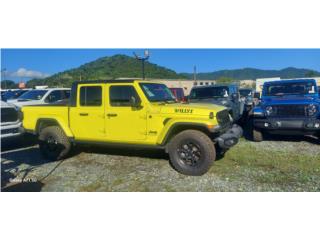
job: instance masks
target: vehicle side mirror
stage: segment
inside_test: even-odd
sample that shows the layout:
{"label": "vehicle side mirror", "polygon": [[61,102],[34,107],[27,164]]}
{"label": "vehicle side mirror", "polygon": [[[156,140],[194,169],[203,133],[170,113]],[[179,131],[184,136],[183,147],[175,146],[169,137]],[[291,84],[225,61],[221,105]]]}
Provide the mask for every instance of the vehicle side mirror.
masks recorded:
{"label": "vehicle side mirror", "polygon": [[141,100],[133,96],[131,96],[130,101],[130,103],[131,107],[136,108],[142,107],[141,106]]}
{"label": "vehicle side mirror", "polygon": [[254,95],[253,99],[254,98],[260,99],[261,97],[261,96],[260,92],[255,92]]}

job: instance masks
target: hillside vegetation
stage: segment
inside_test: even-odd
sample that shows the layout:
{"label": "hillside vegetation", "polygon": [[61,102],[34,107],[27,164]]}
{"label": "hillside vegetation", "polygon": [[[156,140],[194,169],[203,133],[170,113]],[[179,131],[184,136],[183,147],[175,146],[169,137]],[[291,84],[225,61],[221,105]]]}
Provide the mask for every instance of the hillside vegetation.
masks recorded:
{"label": "hillside vegetation", "polygon": [[[78,80],[100,80],[120,78],[141,78],[142,73],[141,66],[141,62],[134,58],[124,55],[115,55],[113,56],[100,58],[94,61],[85,64],[77,68],[58,73],[51,76],[47,78],[41,79],[33,79],[27,82],[28,87],[33,87],[36,85],[61,86],[71,86],[72,82]],[[145,72],[146,78],[169,79],[177,79],[185,77],[179,74],[174,71],[157,65],[146,61],[145,66]]]}

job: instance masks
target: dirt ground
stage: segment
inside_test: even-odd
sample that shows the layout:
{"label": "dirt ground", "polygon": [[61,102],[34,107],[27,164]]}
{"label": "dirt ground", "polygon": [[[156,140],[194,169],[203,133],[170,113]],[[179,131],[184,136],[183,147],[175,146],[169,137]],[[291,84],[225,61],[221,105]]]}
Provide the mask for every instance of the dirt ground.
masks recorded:
{"label": "dirt ground", "polygon": [[72,157],[61,161],[49,162],[41,157],[35,138],[27,137],[2,141],[1,148],[1,191],[320,191],[320,140],[312,137],[286,138],[273,137],[261,143],[255,143],[242,138],[238,145],[227,152],[223,158],[216,160],[208,173],[199,177],[185,176],[178,173],[170,166],[167,154],[160,150],[146,150],[97,147],[78,147]]}

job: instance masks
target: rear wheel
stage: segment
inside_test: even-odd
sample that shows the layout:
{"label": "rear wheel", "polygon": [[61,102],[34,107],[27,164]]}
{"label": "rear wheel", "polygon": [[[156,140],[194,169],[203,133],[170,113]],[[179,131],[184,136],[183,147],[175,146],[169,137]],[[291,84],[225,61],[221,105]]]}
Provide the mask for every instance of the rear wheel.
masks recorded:
{"label": "rear wheel", "polygon": [[169,143],[168,150],[171,164],[177,171],[183,174],[188,175],[197,176],[202,175],[208,171],[213,162],[216,158],[216,154],[215,147],[213,143],[209,137],[205,134],[199,131],[195,130],[186,130],[176,135]]}
{"label": "rear wheel", "polygon": [[63,158],[66,157],[69,152],[71,148],[71,144],[69,140],[63,131],[59,126],[50,126],[45,128],[40,132],[39,137],[39,144],[40,150],[43,156],[48,159],[51,160],[58,160]]}

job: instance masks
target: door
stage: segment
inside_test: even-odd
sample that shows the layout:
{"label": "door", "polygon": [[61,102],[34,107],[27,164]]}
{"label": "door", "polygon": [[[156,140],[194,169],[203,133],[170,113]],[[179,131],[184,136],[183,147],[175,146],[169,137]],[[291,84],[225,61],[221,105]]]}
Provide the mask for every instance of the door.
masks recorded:
{"label": "door", "polygon": [[107,86],[107,90],[110,93],[106,95],[109,96],[108,102],[106,110],[106,136],[108,140],[115,141],[129,142],[133,143],[137,141],[142,140],[146,138],[146,130],[147,126],[146,117],[146,107],[141,106],[139,107],[131,107],[131,98],[134,97],[137,101],[141,101],[138,94],[133,85],[117,85]]}
{"label": "door", "polygon": [[82,140],[99,141],[104,140],[105,136],[105,102],[103,97],[105,84],[93,84],[87,85],[79,85],[77,91],[77,103],[76,107],[70,107],[70,125],[71,129],[75,136],[75,140]]}

